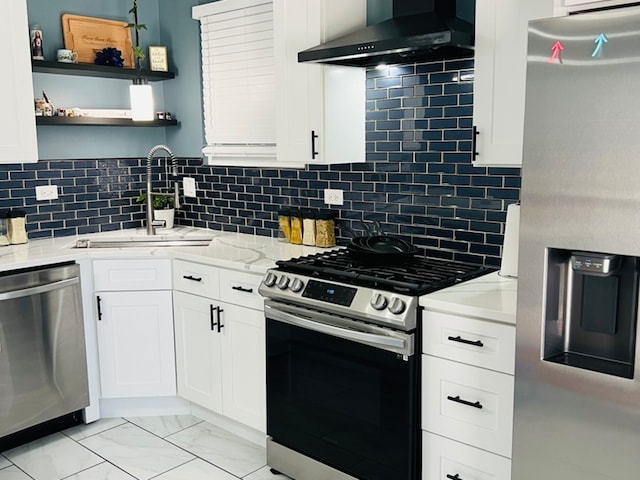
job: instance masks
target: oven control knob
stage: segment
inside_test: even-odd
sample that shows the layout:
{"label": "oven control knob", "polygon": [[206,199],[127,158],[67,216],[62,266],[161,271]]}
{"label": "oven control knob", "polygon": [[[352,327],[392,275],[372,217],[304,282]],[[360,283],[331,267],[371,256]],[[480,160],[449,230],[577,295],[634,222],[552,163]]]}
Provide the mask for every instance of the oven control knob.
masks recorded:
{"label": "oven control knob", "polygon": [[395,297],[393,298],[392,298],[388,308],[390,312],[397,315],[403,313],[406,309],[406,305],[405,303],[402,299]]}
{"label": "oven control knob", "polygon": [[282,290],[286,290],[289,284],[289,278],[283,275],[283,276],[280,277],[277,283],[277,287]]}
{"label": "oven control knob", "polygon": [[290,286],[290,290],[296,293],[300,292],[303,288],[305,284],[299,279],[297,278],[292,281]]}
{"label": "oven control knob", "polygon": [[276,284],[277,278],[278,277],[274,274],[275,273],[269,272],[265,278],[264,280],[264,284],[268,287],[272,287]]}
{"label": "oven control knob", "polygon": [[387,305],[388,302],[386,297],[378,293],[377,293],[375,294],[374,294],[370,301],[371,306],[376,310],[380,311],[385,309]]}

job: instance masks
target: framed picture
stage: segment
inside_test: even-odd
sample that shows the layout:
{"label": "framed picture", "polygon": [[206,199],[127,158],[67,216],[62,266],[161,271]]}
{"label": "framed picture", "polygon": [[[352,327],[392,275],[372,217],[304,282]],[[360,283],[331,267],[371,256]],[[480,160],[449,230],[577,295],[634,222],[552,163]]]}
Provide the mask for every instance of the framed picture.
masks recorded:
{"label": "framed picture", "polygon": [[155,71],[168,71],[167,48],[164,46],[149,46],[149,60],[150,70]]}

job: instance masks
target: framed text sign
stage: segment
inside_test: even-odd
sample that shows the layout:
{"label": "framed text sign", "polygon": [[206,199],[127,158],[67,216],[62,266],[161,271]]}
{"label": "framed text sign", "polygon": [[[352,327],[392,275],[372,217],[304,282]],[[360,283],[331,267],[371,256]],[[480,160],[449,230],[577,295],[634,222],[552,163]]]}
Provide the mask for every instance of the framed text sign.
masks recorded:
{"label": "framed text sign", "polygon": [[149,46],[149,60],[150,70],[155,71],[168,71],[167,48],[164,46]]}

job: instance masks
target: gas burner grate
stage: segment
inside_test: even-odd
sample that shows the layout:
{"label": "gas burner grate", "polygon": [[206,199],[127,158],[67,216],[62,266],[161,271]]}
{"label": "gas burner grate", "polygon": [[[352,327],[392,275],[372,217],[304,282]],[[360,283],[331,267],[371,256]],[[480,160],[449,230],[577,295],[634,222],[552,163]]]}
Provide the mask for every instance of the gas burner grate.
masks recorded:
{"label": "gas burner grate", "polygon": [[347,249],[340,249],[277,262],[279,269],[292,273],[296,273],[330,281],[337,281],[343,283],[374,288],[412,295],[423,295],[482,275],[495,270],[489,268],[466,263],[420,256],[416,255],[404,261],[391,265],[377,265],[359,261],[351,256]]}

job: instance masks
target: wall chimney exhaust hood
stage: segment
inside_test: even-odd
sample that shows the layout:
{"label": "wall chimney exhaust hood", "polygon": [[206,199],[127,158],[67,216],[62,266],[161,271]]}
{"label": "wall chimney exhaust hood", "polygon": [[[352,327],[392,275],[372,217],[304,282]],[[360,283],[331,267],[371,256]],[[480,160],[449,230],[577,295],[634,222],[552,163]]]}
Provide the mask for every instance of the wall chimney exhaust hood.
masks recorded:
{"label": "wall chimney exhaust hood", "polygon": [[474,25],[459,17],[458,6],[468,6],[473,16],[475,8],[475,0],[393,0],[393,18],[308,49],[298,53],[298,61],[362,67],[377,66],[381,64],[397,64],[468,57],[473,56],[474,34]]}

